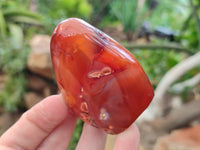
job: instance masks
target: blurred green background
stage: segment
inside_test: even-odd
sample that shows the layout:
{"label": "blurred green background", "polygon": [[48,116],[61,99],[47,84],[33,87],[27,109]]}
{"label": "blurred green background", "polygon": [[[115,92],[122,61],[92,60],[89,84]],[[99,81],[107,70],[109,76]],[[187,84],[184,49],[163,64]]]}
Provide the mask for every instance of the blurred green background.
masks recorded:
{"label": "blurred green background", "polygon": [[[6,74],[7,78],[2,89],[0,87],[0,104],[6,111],[13,112],[22,111],[26,110],[23,100],[23,96],[27,91],[27,80],[26,76],[29,72],[26,64],[30,51],[29,40],[36,34],[45,34],[50,35],[58,23],[63,20],[70,17],[78,17],[83,19],[104,31],[130,50],[135,56],[143,67],[154,87],[155,88],[168,70],[190,55],[197,53],[200,49],[200,0],[178,0],[174,1],[170,0],[116,0],[0,0],[0,74]],[[68,150],[73,150],[79,138],[83,123],[79,120]],[[192,77],[199,72],[200,67],[197,67],[183,76],[180,81],[188,79]],[[190,88],[178,93],[185,99],[190,90]]]}

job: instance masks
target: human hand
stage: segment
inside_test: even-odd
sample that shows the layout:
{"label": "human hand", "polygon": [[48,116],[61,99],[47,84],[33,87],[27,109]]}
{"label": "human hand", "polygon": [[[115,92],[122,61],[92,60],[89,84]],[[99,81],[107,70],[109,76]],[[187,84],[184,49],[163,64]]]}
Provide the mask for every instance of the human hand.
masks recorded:
{"label": "human hand", "polygon": [[[68,110],[67,106],[62,99],[61,95],[55,95],[45,98],[45,99],[23,114],[21,118],[9,129],[1,136],[0,141],[0,149],[3,150],[66,150],[76,124],[77,117],[72,115]],[[84,124],[83,131],[77,146],[76,150],[103,150],[105,145],[106,137],[106,133],[101,130],[91,126],[87,124]],[[139,132],[137,127],[133,123],[133,125],[123,132],[117,135],[116,140],[114,147],[114,150],[139,150]]]}

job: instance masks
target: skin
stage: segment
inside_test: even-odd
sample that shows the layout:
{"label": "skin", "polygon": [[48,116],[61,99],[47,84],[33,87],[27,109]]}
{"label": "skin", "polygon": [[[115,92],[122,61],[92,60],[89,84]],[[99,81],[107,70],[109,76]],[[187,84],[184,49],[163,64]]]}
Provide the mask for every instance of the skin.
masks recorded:
{"label": "skin", "polygon": [[[9,129],[0,137],[0,149],[7,150],[48,150],[52,149],[61,150],[66,150],[76,124],[77,117],[69,113],[67,106],[63,100],[61,95],[55,95],[46,98],[42,101],[23,114],[19,120]],[[104,150],[106,138],[106,133],[101,130],[91,126],[87,124],[84,124],[83,131],[77,146],[76,150]],[[139,133],[138,129],[134,123],[128,129],[121,133],[117,135],[114,147],[114,150],[124,150],[122,149],[131,150],[139,150]]]}

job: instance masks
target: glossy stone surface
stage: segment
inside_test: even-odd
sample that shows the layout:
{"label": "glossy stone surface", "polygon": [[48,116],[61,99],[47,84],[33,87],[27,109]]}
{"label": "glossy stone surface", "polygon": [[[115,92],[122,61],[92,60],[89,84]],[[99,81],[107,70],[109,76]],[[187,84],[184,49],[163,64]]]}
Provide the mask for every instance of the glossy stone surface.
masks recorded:
{"label": "glossy stone surface", "polygon": [[74,18],[70,18],[60,23],[55,29],[52,35],[51,44],[51,55],[57,83],[60,90],[68,105],[76,115],[78,115],[82,120],[111,134],[116,134],[121,132],[128,128],[146,108],[152,100],[154,93],[150,81],[137,61],[131,53],[110,37],[104,33],[80,19]]}

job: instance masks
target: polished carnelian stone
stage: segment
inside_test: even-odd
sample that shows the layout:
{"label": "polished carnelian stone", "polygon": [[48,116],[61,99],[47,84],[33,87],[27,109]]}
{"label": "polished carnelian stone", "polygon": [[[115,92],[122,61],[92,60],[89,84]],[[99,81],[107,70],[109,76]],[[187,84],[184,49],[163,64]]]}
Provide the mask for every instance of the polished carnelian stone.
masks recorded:
{"label": "polished carnelian stone", "polygon": [[58,86],[68,105],[74,113],[84,121],[94,126],[102,129],[108,133],[115,134],[120,133],[130,126],[147,107],[153,98],[154,93],[150,82],[148,78],[140,65],[131,53],[110,37],[104,33],[80,19],[74,18],[70,18],[60,23],[55,29],[52,35],[51,44],[51,53],[53,65]]}

